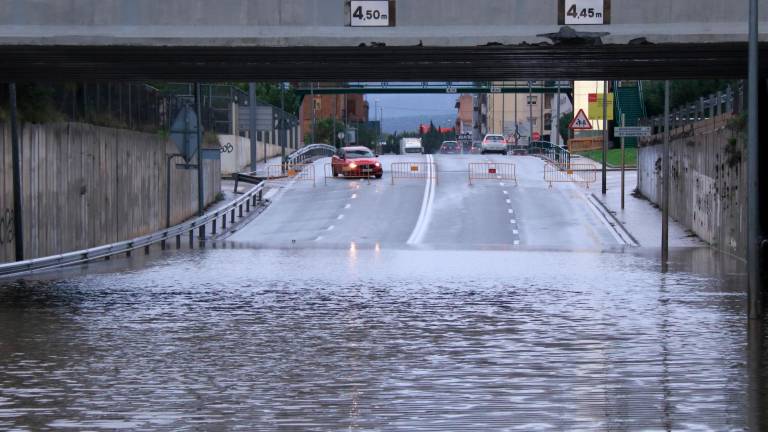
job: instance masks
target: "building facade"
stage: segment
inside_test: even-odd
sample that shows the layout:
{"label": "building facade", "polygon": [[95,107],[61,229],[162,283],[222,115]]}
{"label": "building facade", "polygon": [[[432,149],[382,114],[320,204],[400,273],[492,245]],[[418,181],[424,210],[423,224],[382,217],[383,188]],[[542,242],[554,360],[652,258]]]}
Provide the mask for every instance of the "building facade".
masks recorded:
{"label": "building facade", "polygon": [[306,95],[302,102],[300,112],[301,138],[306,134],[311,134],[313,129],[313,125],[323,119],[334,118],[338,121],[349,125],[364,123],[368,122],[369,114],[369,106],[363,94],[357,94],[327,95]]}

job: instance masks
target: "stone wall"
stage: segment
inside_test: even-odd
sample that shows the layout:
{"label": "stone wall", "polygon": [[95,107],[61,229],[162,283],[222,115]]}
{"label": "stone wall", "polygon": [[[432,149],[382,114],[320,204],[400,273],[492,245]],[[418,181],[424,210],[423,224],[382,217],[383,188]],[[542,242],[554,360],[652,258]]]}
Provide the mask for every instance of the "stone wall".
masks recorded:
{"label": "stone wall", "polygon": [[[671,179],[670,216],[690,229],[702,239],[717,249],[742,257],[746,255],[747,230],[745,137],[739,125],[739,116],[725,114],[671,130]],[[638,156],[638,182],[639,192],[655,204],[659,204],[662,196],[662,178],[663,134],[658,134],[642,142]]]}
{"label": "stone wall", "polygon": [[[82,249],[119,241],[150,233],[165,227],[166,213],[166,156],[177,151],[173,144],[157,135],[72,123],[40,125],[24,125],[21,130],[22,200],[25,259]],[[0,123],[0,232],[0,262],[14,260],[13,206],[10,126]],[[171,166],[171,223],[176,224],[197,214],[197,174],[195,170],[176,169],[179,159],[175,159]],[[214,202],[220,190],[220,160],[205,160],[205,203]]]}

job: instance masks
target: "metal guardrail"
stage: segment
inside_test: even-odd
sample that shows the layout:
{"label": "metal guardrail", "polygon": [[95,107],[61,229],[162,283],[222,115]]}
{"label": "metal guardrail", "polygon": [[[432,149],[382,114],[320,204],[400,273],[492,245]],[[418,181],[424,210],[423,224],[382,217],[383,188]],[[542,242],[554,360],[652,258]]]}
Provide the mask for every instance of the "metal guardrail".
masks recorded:
{"label": "metal guardrail", "polygon": [[234,225],[236,218],[244,218],[244,212],[250,212],[252,206],[263,199],[264,181],[228,205],[197,218],[157,232],[128,240],[92,248],[12,263],[0,264],[0,277],[24,274],[42,270],[47,270],[94,261],[100,259],[109,259],[113,256],[124,254],[130,256],[132,251],[143,248],[148,255],[151,246],[158,243],[162,243],[162,249],[166,248],[166,242],[175,238],[177,248],[180,247],[182,236],[188,233],[190,244],[194,244],[194,231],[198,230],[198,240],[202,242],[206,237],[207,225],[211,223],[211,234],[216,235],[220,217],[222,230],[227,228],[227,221]]}
{"label": "metal guardrail", "polygon": [[528,151],[528,155],[540,155],[549,161],[555,163],[565,163],[567,164],[571,162],[571,155],[569,151],[563,148],[546,141],[535,141],[529,144]]}
{"label": "metal guardrail", "polygon": [[584,184],[587,189],[589,185],[597,181],[597,167],[593,164],[587,164],[565,163],[561,164],[545,163],[544,168],[544,181],[548,183],[551,189],[554,183],[571,183]]}
{"label": "metal guardrail", "polygon": [[473,185],[473,181],[482,180],[510,181],[517,185],[516,168],[514,164],[510,163],[501,163],[486,162],[482,163],[469,163],[468,168],[469,185]]}
{"label": "metal guardrail", "polygon": [[336,152],[336,148],[326,144],[309,144],[292,153],[285,158],[284,163],[293,164],[297,164],[304,163],[308,161],[312,161],[320,157],[328,157],[333,156]]}

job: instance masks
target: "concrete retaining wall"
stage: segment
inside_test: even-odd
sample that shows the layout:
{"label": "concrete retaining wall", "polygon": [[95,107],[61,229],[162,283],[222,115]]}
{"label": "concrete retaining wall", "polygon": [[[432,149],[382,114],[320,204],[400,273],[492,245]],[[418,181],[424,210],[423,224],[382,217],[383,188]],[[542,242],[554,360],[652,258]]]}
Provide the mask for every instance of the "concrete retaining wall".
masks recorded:
{"label": "concrete retaining wall", "polygon": [[[219,135],[220,146],[221,150],[221,177],[227,177],[236,172],[248,171],[251,159],[250,139],[233,135]],[[281,147],[274,144],[266,144],[267,157],[270,158],[281,154]],[[265,145],[262,141],[257,141],[257,161],[264,161]],[[286,149],[286,154],[292,153],[293,149]]]}
{"label": "concrete retaining wall", "polygon": [[[25,258],[46,256],[123,240],[152,232],[164,227],[166,216],[166,155],[178,151],[173,144],[156,135],[73,123],[42,125],[25,125],[21,130],[23,217]],[[0,227],[3,233],[0,239],[0,262],[14,260],[13,207],[10,129],[9,125],[0,125],[0,211],[4,218]],[[181,159],[174,159],[171,171],[171,223],[179,223],[197,213],[197,173],[193,170],[182,170],[174,167]],[[220,160],[206,160],[204,166],[206,203],[213,202],[220,190]]]}
{"label": "concrete retaining wall", "polygon": [[[702,239],[716,248],[745,258],[747,234],[745,141],[743,133],[731,126],[735,116],[727,114],[672,130],[671,151],[671,179],[670,216],[690,229]],[[661,170],[663,150],[663,135],[659,134],[641,143],[638,156],[638,186],[641,193],[654,203],[659,204],[662,196]]]}

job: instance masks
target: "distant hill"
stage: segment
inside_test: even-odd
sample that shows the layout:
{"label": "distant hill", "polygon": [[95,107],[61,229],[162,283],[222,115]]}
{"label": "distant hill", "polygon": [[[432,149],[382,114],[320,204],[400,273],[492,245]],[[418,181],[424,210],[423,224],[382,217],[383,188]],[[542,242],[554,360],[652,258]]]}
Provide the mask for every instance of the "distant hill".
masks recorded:
{"label": "distant hill", "polygon": [[439,114],[437,115],[420,115],[403,117],[389,118],[385,116],[383,120],[383,130],[385,133],[402,132],[418,132],[420,124],[429,124],[430,121],[434,122],[435,126],[449,127],[453,127],[456,118],[456,114]]}

